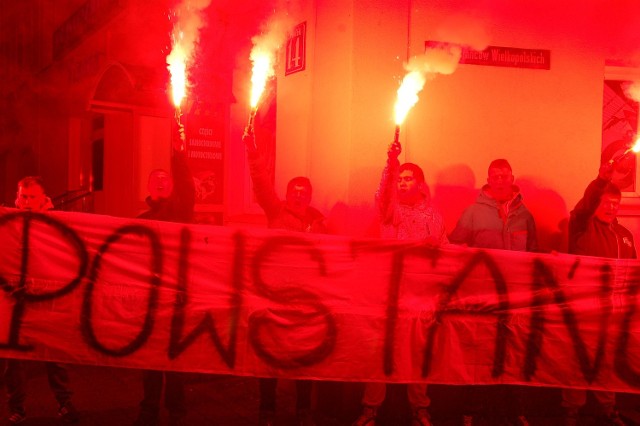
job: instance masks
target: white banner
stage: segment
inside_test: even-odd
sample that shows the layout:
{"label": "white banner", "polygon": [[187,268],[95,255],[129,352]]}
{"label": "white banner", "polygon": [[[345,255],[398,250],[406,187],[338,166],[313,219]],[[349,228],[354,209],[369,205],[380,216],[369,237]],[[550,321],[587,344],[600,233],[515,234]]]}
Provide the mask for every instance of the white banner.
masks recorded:
{"label": "white banner", "polygon": [[637,308],[640,263],[636,261],[490,250],[485,251],[452,246],[437,251],[413,242],[353,239],[341,237],[158,222],[75,213],[54,212],[42,214],[6,209],[0,211],[0,345],[0,356],[100,365],[244,375],[359,381],[420,382],[455,384],[507,383],[604,389],[629,392],[640,392],[640,358]]}

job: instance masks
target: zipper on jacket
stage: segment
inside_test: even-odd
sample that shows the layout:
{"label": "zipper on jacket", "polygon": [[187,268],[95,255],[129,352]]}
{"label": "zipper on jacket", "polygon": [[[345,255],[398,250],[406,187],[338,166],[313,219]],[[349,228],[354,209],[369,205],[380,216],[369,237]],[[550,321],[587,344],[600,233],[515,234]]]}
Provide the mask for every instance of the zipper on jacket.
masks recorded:
{"label": "zipper on jacket", "polygon": [[614,235],[616,239],[617,255],[617,259],[620,259],[621,250],[620,247],[620,240],[618,235],[614,228],[613,223],[611,223],[610,222],[609,227],[611,231]]}

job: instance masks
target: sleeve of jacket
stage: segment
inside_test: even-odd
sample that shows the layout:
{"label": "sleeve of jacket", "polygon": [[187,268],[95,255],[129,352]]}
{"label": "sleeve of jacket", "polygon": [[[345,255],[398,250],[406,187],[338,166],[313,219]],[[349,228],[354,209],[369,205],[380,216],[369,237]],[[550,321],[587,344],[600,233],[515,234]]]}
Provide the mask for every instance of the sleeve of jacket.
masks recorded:
{"label": "sleeve of jacket", "polygon": [[386,165],[383,170],[378,190],[375,195],[376,204],[379,210],[382,223],[386,223],[393,220],[393,216],[397,199],[397,187],[396,183],[398,174],[399,162],[396,158],[392,160],[388,160]]}
{"label": "sleeve of jacket", "polygon": [[569,241],[569,252],[573,253],[575,248],[575,244],[580,235],[585,232],[589,220],[596,210],[599,204],[601,196],[607,183],[607,181],[598,177],[588,185],[581,200],[576,204],[575,208],[571,211],[570,215],[568,235]]}
{"label": "sleeve of jacket", "polygon": [[454,244],[466,244],[469,246],[473,246],[473,212],[472,205],[464,210],[456,225],[456,226],[449,236],[449,241]]}
{"label": "sleeve of jacket", "polygon": [[267,171],[266,163],[263,156],[258,151],[247,153],[250,174],[253,186],[254,193],[258,203],[264,211],[269,219],[279,213],[282,203],[276,193]]}
{"label": "sleeve of jacket", "polygon": [[535,252],[539,251],[537,236],[537,228],[533,217],[529,211],[529,217],[527,221],[527,252]]}
{"label": "sleeve of jacket", "polygon": [[444,220],[440,212],[436,212],[434,216],[435,216],[435,220],[437,225],[437,236],[440,242],[440,246],[443,246],[449,244],[449,240],[446,233],[446,229],[444,225]]}
{"label": "sleeve of jacket", "polygon": [[193,213],[195,202],[195,186],[193,176],[189,167],[185,153],[173,150],[171,161],[172,170],[174,185],[174,189],[172,195],[174,206],[174,210],[179,217],[178,219],[183,222],[191,222],[193,219]]}

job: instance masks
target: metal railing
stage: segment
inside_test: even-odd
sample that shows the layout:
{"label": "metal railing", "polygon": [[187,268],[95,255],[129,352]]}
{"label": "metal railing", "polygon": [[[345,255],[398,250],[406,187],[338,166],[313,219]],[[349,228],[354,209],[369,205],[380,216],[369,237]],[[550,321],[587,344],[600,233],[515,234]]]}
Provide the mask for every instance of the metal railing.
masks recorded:
{"label": "metal railing", "polygon": [[57,210],[83,212],[94,212],[94,192],[86,189],[77,189],[79,190],[68,191],[53,198],[52,201],[55,209]]}

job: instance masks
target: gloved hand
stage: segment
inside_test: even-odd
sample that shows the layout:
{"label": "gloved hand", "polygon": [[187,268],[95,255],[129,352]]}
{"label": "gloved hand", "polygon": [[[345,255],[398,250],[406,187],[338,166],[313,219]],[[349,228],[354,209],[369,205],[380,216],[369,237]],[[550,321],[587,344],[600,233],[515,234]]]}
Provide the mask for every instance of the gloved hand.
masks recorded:
{"label": "gloved hand", "polygon": [[178,152],[183,152],[185,149],[186,136],[185,134],[184,125],[182,124],[178,124],[177,130],[177,134],[172,138],[172,141],[173,149],[177,151]]}
{"label": "gloved hand", "polygon": [[399,156],[402,150],[401,144],[397,141],[393,141],[389,146],[387,154],[388,154],[388,159],[391,160],[396,160]]}
{"label": "gloved hand", "polygon": [[599,177],[604,180],[609,181],[611,181],[613,174],[614,169],[614,165],[615,163],[607,161],[607,162],[602,163],[599,169]]}
{"label": "gloved hand", "polygon": [[245,145],[246,149],[251,152],[257,151],[257,147],[255,141],[255,136],[253,132],[253,128],[251,126],[247,126],[244,133],[242,137],[242,140]]}

